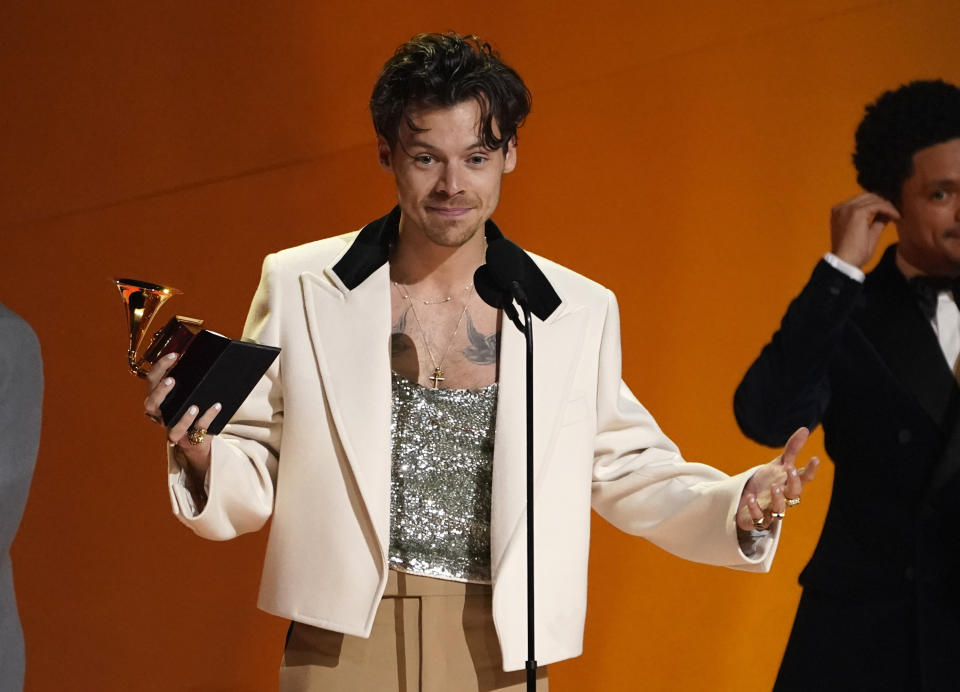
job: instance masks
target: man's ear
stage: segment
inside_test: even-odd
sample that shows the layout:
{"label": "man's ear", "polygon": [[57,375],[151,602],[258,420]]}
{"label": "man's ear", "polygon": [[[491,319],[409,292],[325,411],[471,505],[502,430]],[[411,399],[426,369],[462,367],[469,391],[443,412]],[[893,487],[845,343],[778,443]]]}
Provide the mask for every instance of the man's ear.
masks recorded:
{"label": "man's ear", "polygon": [[513,171],[516,166],[517,158],[517,139],[515,135],[509,140],[505,154],[504,168],[503,172],[505,174]]}
{"label": "man's ear", "polygon": [[378,136],[377,138],[378,158],[380,166],[385,170],[392,172],[392,154],[391,147],[383,136]]}

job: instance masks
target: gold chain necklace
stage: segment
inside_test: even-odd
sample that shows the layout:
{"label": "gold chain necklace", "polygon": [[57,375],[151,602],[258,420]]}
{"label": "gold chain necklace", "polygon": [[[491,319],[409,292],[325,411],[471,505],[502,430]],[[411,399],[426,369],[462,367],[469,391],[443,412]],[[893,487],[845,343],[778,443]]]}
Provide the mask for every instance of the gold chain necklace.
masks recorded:
{"label": "gold chain necklace", "polygon": [[[444,381],[442,367],[450,348],[458,333],[468,306],[470,297],[469,295],[465,298],[463,306],[452,334],[438,362],[434,355],[429,343],[425,329],[424,329],[414,306],[414,301],[410,295],[408,289],[397,282],[393,282],[402,298],[407,300],[416,322],[434,369],[433,375],[429,377],[433,382],[433,389],[439,388],[440,382]],[[472,287],[472,283],[465,287],[464,293],[468,293]],[[452,297],[440,302],[449,302]]]}
{"label": "gold chain necklace", "polygon": [[[431,305],[447,303],[453,300],[454,296],[450,295],[432,300],[426,300],[412,295],[406,287],[401,285],[398,281],[393,281],[394,286],[397,287],[398,291],[402,290],[401,296],[406,299],[412,302],[415,300],[421,302],[425,305]],[[472,287],[472,283],[464,287],[465,294]]]}

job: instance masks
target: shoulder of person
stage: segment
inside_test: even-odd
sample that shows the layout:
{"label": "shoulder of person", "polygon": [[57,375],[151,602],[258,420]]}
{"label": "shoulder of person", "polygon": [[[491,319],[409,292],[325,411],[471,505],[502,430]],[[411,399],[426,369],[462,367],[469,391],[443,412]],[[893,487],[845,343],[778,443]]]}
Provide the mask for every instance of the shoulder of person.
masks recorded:
{"label": "shoulder of person", "polygon": [[609,299],[610,291],[605,286],[566,267],[544,257],[528,252],[527,254],[532,258],[563,301],[572,301],[580,303],[591,303],[596,302],[606,305]]}
{"label": "shoulder of person", "polygon": [[273,256],[278,264],[285,268],[315,268],[319,262],[325,265],[331,262],[343,253],[353,242],[360,231],[354,231],[349,233],[313,241],[276,252]]}
{"label": "shoulder of person", "polygon": [[39,350],[38,340],[31,326],[21,317],[0,302],[0,347],[11,352],[27,350],[28,351]]}

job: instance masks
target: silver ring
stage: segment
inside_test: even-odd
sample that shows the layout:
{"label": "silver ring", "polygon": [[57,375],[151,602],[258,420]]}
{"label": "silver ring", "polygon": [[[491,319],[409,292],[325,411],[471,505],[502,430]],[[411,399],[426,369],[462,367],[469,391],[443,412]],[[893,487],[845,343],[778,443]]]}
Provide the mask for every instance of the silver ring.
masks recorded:
{"label": "silver ring", "polygon": [[771,515],[774,519],[775,518],[781,519],[785,517],[785,512],[772,512]]}

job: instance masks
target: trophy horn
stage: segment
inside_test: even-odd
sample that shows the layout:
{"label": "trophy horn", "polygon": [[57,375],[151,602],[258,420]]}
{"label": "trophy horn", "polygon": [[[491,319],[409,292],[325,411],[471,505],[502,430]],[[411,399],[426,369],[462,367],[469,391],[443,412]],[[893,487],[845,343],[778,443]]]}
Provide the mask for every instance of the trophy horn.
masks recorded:
{"label": "trophy horn", "polygon": [[130,337],[128,356],[129,367],[133,373],[144,378],[149,371],[151,363],[136,357],[142,342],[156,313],[169,298],[182,293],[179,289],[132,279],[120,278],[114,280],[125,306]]}

